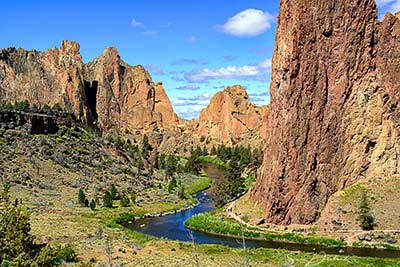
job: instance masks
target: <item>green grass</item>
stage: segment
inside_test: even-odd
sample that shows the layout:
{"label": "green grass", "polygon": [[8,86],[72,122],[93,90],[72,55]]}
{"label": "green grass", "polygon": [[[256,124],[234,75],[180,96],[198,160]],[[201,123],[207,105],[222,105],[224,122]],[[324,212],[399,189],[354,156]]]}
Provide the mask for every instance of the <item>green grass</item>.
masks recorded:
{"label": "green grass", "polygon": [[215,156],[200,156],[198,159],[203,163],[208,163],[213,164],[219,167],[226,167],[227,165],[226,163],[217,157]]}
{"label": "green grass", "polygon": [[212,183],[212,180],[203,170],[193,183],[189,185],[185,185],[185,189],[187,194],[192,195],[202,191],[209,188],[210,187]]}
{"label": "green grass", "polygon": [[346,246],[345,242],[340,241],[323,237],[306,237],[298,234],[290,233],[283,233],[261,232],[254,228],[247,228],[232,219],[224,218],[220,218],[216,216],[220,210],[200,214],[191,218],[185,222],[185,226],[193,230],[203,231],[203,232],[240,237],[243,235],[244,237],[262,239],[272,241],[276,240],[281,241],[304,244],[311,244],[328,246],[333,247],[341,247]]}

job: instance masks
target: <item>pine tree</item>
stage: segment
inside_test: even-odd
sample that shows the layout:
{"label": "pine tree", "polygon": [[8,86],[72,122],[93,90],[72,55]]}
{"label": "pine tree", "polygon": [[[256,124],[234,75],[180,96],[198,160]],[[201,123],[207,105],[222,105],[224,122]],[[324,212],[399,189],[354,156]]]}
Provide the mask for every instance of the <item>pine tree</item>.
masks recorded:
{"label": "pine tree", "polygon": [[166,164],[166,174],[167,176],[171,176],[176,172],[177,168],[177,161],[174,155],[169,155]]}
{"label": "pine tree", "polygon": [[107,208],[112,208],[113,206],[113,200],[114,200],[111,194],[109,193],[111,192],[106,191],[103,198],[103,206]]}
{"label": "pine tree", "polygon": [[172,177],[171,181],[169,183],[168,188],[168,192],[171,193],[172,193],[177,186],[177,182],[175,177]]}
{"label": "pine tree", "polygon": [[78,193],[78,203],[82,206],[86,206],[86,196],[83,190],[81,188]]}
{"label": "pine tree", "polygon": [[152,149],[152,147],[149,143],[149,141],[147,135],[145,134],[142,139],[142,156],[146,159],[147,159],[149,155],[149,151],[153,150]]}
{"label": "pine tree", "polygon": [[114,184],[111,186],[110,193],[110,194],[113,200],[116,200],[118,195],[118,193],[117,189]]}
{"label": "pine tree", "polygon": [[178,189],[178,190],[177,194],[180,199],[186,199],[185,187],[182,185],[180,185]]}
{"label": "pine tree", "polygon": [[217,150],[215,146],[213,144],[211,151],[211,153],[209,154],[213,155],[217,155]]}
{"label": "pine tree", "polygon": [[360,225],[361,228],[366,231],[373,230],[375,225],[376,225],[376,221],[371,208],[371,204],[369,200],[366,192],[364,191],[362,195],[361,200],[359,206],[359,214],[358,218]]}
{"label": "pine tree", "polygon": [[130,200],[127,196],[126,194],[122,193],[120,196],[120,203],[122,207],[129,207],[130,205]]}

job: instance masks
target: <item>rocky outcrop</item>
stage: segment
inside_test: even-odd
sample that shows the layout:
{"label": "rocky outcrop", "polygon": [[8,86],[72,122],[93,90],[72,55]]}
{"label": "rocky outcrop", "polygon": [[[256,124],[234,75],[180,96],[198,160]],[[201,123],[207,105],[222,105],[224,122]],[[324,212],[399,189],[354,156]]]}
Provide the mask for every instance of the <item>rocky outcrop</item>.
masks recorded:
{"label": "rocky outcrop", "polygon": [[60,49],[55,48],[44,52],[32,51],[28,51],[21,49],[11,48],[0,50],[0,102],[11,102],[27,100],[32,104],[42,105],[47,104],[51,106],[59,104],[68,111],[73,113],[79,118],[86,122],[91,120],[90,112],[87,107],[83,79],[83,67],[82,58],[79,52],[80,45],[74,42],[63,41]]}
{"label": "rocky outcrop", "polygon": [[198,134],[205,137],[210,137],[225,143],[234,144],[243,143],[244,140],[254,139],[259,143],[261,142],[260,133],[260,129],[263,116],[266,111],[266,107],[259,107],[251,103],[248,95],[246,91],[243,87],[238,85],[229,87],[213,96],[208,106],[204,109],[201,112],[196,126]]}
{"label": "rocky outcrop", "polygon": [[376,3],[370,0],[340,0],[336,1],[320,0],[305,1],[301,0],[282,0],[280,10],[274,56],[271,89],[271,103],[268,116],[266,147],[263,164],[252,192],[252,197],[263,205],[266,221],[279,224],[302,223],[310,223],[316,220],[332,194],[364,179],[387,178],[399,173],[400,129],[399,97],[400,87],[400,20],[391,14],[387,14],[382,22],[378,21]]}
{"label": "rocky outcrop", "polygon": [[130,66],[121,60],[120,56],[115,48],[106,48],[102,55],[86,65],[87,95],[94,95],[96,98],[91,105],[96,115],[99,128],[106,130],[115,129],[136,133],[150,132],[158,128],[173,128],[181,121],[173,110],[172,106],[161,84],[155,85],[150,75],[142,66]]}
{"label": "rocky outcrop", "polygon": [[60,49],[55,48],[45,52],[31,51],[12,48],[0,50],[0,103],[12,102],[26,100],[31,104],[42,106],[46,104],[51,106],[58,104],[67,111],[73,113],[85,123],[94,124],[103,131],[113,130],[135,134],[141,134],[161,129],[174,130],[182,121],[175,113],[169,100],[161,84],[155,85],[150,75],[142,66],[131,66],[122,61],[116,49],[112,48],[105,49],[102,55],[85,65],[79,52],[80,46],[76,42],[63,41]]}

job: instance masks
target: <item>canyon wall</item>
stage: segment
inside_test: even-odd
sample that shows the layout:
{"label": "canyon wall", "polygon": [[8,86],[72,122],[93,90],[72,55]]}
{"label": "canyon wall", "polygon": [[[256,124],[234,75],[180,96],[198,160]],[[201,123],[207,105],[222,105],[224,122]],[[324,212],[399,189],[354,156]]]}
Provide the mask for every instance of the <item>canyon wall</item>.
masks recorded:
{"label": "canyon wall", "polygon": [[371,0],[282,0],[279,14],[270,91],[271,97],[266,130],[266,146],[263,164],[259,171],[258,179],[252,191],[252,197],[264,207],[266,221],[274,223],[283,224],[299,223],[304,224],[314,222],[332,194],[363,179],[387,178],[399,173],[400,141],[399,137],[400,55],[400,20],[391,14],[387,14],[381,23],[378,19],[376,3]]}

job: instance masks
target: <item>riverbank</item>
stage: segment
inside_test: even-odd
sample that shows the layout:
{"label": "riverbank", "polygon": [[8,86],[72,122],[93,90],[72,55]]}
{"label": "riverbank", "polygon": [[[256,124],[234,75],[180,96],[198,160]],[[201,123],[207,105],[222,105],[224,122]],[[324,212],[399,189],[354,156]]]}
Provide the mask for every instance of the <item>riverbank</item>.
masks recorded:
{"label": "riverbank", "polygon": [[331,247],[342,247],[347,246],[345,242],[338,240],[315,236],[305,236],[288,232],[284,233],[280,233],[269,231],[261,231],[255,227],[250,227],[243,225],[231,218],[225,217],[223,209],[219,209],[210,212],[196,215],[185,222],[185,226],[190,229],[197,231],[240,239],[244,237],[249,239],[258,240],[274,241],[287,242],[301,244],[308,244]]}

